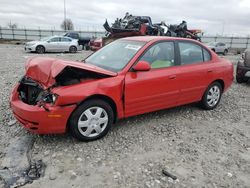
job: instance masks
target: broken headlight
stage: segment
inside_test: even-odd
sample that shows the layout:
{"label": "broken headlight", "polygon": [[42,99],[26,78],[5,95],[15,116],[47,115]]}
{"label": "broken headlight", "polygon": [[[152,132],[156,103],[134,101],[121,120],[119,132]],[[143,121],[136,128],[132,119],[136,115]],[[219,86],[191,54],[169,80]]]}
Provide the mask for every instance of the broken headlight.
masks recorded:
{"label": "broken headlight", "polygon": [[45,95],[42,100],[44,101],[42,102],[53,104],[54,105],[58,96],[57,94],[56,94],[49,93]]}

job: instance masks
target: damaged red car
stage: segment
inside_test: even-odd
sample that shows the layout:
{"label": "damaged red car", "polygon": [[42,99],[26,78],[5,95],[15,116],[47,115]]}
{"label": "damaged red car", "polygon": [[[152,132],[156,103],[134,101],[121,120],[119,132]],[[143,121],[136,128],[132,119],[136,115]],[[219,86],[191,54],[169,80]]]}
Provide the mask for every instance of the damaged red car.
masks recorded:
{"label": "damaged red car", "polygon": [[78,139],[84,141],[91,141],[105,136],[112,126],[118,119],[195,102],[199,102],[204,109],[210,110],[215,108],[219,103],[222,95],[230,86],[233,80],[233,65],[228,61],[218,57],[215,53],[199,42],[190,39],[146,36],[148,37],[131,37],[117,40],[109,44],[87,58],[82,62],[77,62],[38,57],[30,59],[26,64],[26,74],[13,89],[10,104],[15,117],[23,126],[32,132],[40,134],[61,133],[69,131]]}

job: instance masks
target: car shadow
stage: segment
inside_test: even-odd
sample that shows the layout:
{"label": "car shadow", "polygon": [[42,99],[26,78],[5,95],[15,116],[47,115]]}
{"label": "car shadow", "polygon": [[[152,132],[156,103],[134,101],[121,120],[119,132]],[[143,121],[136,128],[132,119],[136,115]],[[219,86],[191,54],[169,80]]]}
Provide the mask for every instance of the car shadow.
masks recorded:
{"label": "car shadow", "polygon": [[[177,114],[181,114],[186,111],[203,111],[203,110],[199,108],[197,103],[192,103],[194,104],[190,104],[161,110],[153,112],[151,112],[135,116],[134,116],[119,120],[113,126],[110,131],[113,132],[119,132],[120,129],[129,129],[137,126],[138,122],[148,122],[152,119],[156,119],[156,118],[169,116],[170,117]],[[66,141],[72,143],[72,144],[79,143],[77,144],[82,143],[75,138],[68,132],[64,134],[60,134],[40,135],[38,137],[43,140],[41,141],[47,142],[51,142],[62,143]],[[101,140],[108,139],[114,139],[110,137],[112,136],[108,134],[108,135],[103,138],[99,139]],[[87,142],[81,142],[84,143],[89,143]]]}

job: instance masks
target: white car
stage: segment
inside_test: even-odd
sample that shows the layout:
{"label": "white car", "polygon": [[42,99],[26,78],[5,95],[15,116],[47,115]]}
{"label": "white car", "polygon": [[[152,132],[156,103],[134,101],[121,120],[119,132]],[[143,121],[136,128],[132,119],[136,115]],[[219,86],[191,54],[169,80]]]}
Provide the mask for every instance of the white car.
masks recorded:
{"label": "white car", "polygon": [[68,37],[58,36],[54,36],[50,37],[42,38],[42,39],[38,41],[34,41],[28,42],[26,43],[24,49],[28,52],[36,52],[40,54],[44,53],[45,52],[65,52],[76,53],[76,52],[81,50],[83,48],[78,44],[78,40],[73,39]]}
{"label": "white car", "polygon": [[221,42],[211,42],[207,44],[208,47],[215,52],[219,54],[220,53],[224,55],[226,55],[228,52],[228,48],[226,44]]}

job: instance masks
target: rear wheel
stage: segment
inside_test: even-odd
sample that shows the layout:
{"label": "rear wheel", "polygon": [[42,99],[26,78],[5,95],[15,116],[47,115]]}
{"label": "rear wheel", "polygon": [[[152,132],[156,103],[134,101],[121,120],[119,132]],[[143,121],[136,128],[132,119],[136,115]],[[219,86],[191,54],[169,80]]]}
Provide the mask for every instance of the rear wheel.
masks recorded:
{"label": "rear wheel", "polygon": [[206,109],[207,110],[211,110],[215,108],[216,108],[220,101],[222,94],[222,87],[220,83],[219,82],[215,82],[211,84],[210,84],[204,94],[202,98],[201,104],[202,108]]}
{"label": "rear wheel", "polygon": [[43,46],[40,45],[36,47],[36,51],[38,54],[42,54],[46,51],[45,50],[44,46]]}
{"label": "rear wheel", "polygon": [[90,100],[85,102],[76,109],[73,113],[70,119],[70,130],[73,136],[79,140],[82,141],[92,141],[101,138],[107,134],[110,129],[114,119],[114,114],[112,109],[110,105],[104,101],[102,100],[97,99],[95,100]]}
{"label": "rear wheel", "polygon": [[74,46],[70,46],[69,51],[71,53],[76,53],[77,52],[77,48]]}

